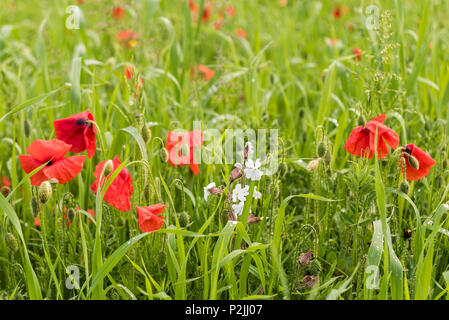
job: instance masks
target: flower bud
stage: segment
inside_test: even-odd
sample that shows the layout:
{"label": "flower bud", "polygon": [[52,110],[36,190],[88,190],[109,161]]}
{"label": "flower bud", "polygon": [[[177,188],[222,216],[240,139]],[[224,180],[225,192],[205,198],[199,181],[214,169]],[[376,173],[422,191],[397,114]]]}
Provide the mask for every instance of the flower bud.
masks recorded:
{"label": "flower bud", "polygon": [[222,188],[214,187],[209,189],[208,188],[209,193],[213,195],[218,196],[222,194],[223,192],[223,186]]}
{"label": "flower bud", "polygon": [[180,227],[184,228],[185,227],[190,223],[190,217],[187,212],[182,212],[177,214],[177,218],[180,225]]}
{"label": "flower bud", "polygon": [[113,170],[113,162],[112,160],[108,160],[105,164],[104,167],[104,176],[106,177],[113,172],[114,168]]}
{"label": "flower bud", "polygon": [[309,270],[308,270],[312,276],[318,276],[321,272],[322,269],[321,264],[317,259],[313,259],[310,264],[309,266]]}
{"label": "flower bud", "polygon": [[160,149],[160,157],[163,162],[167,162],[169,158],[169,154],[166,148],[164,147]]}
{"label": "flower bud", "polygon": [[69,222],[72,223],[74,221],[76,214],[74,209],[73,208],[69,208],[67,215],[68,219]]}
{"label": "flower bud", "polygon": [[326,153],[327,149],[326,144],[324,142],[320,142],[317,147],[317,154],[319,158],[323,158]]}
{"label": "flower bud", "polygon": [[323,158],[324,161],[327,166],[330,166],[332,159],[331,155],[329,151],[330,150],[327,150]]}
{"label": "flower bud", "polygon": [[142,126],[141,135],[146,144],[148,144],[150,142],[152,134],[151,135],[151,131],[147,126],[147,125]]}
{"label": "flower bud", "polygon": [[31,133],[31,124],[30,120],[26,119],[23,123],[25,136],[27,138],[29,138]]}
{"label": "flower bud", "polygon": [[31,204],[32,214],[34,218],[38,217],[40,210],[38,200],[34,196],[31,200]]}
{"label": "flower bud", "polygon": [[6,233],[5,237],[5,241],[8,248],[13,252],[17,252],[19,248],[17,240],[14,236],[14,235],[10,233]]}
{"label": "flower bud", "polygon": [[415,169],[415,170],[419,170],[420,164],[419,166],[419,161],[413,156],[412,155],[408,155],[408,161],[411,167]]}
{"label": "flower bud", "polygon": [[298,263],[300,266],[304,266],[309,264],[311,260],[312,256],[312,250],[310,250],[306,253],[302,253],[299,258]]}
{"label": "flower bud", "polygon": [[248,141],[245,146],[244,151],[244,159],[246,160],[248,159],[250,154],[252,153],[253,149],[252,143]]}
{"label": "flower bud", "polygon": [[247,224],[254,224],[259,222],[264,218],[259,217],[255,217],[251,212],[248,217]]}
{"label": "flower bud", "polygon": [[181,149],[180,149],[182,157],[185,157],[189,155],[190,151],[189,145],[187,143],[183,143],[181,146]]}
{"label": "flower bud", "polygon": [[322,158],[318,158],[313,160],[308,163],[307,168],[308,171],[312,171],[316,170],[319,166],[321,159]]}
{"label": "flower bud", "polygon": [[402,181],[400,184],[399,188],[401,192],[402,192],[406,194],[408,194],[409,190],[410,187],[408,182],[406,181]]}
{"label": "flower bud", "polygon": [[231,173],[230,179],[231,181],[231,183],[236,180],[242,177],[243,173],[242,172],[239,168],[234,168]]}
{"label": "flower bud", "polygon": [[48,200],[52,195],[52,187],[49,181],[46,181],[42,182],[38,189],[38,196],[41,203],[46,203]]}

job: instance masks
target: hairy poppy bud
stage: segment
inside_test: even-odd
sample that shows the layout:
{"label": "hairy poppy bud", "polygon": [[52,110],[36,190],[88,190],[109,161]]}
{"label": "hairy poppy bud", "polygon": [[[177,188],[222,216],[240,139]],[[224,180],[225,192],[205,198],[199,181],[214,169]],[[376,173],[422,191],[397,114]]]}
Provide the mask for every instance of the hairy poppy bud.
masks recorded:
{"label": "hairy poppy bud", "polygon": [[29,138],[31,133],[31,124],[30,120],[26,119],[26,121],[25,119],[23,123],[24,129],[24,131],[26,138]]}
{"label": "hairy poppy bud", "polygon": [[76,215],[75,213],[75,210],[73,208],[69,208],[67,215],[69,221],[71,224],[74,220]]}
{"label": "hairy poppy bud", "polygon": [[357,120],[357,125],[360,126],[364,126],[366,122],[365,117],[364,119],[363,115],[360,115]]}
{"label": "hairy poppy bud", "polygon": [[332,158],[330,153],[329,150],[327,150],[323,158],[324,161],[327,166],[329,166],[331,164]]}
{"label": "hairy poppy bud", "polygon": [[402,193],[408,194],[409,190],[409,183],[406,181],[402,181],[400,184],[399,188],[401,192],[404,192]]}
{"label": "hairy poppy bud", "polygon": [[31,204],[32,214],[34,218],[38,217],[39,213],[40,210],[38,201],[37,201],[36,197],[33,197],[31,200]]}
{"label": "hairy poppy bud", "polygon": [[165,147],[160,149],[160,157],[163,162],[167,162],[169,158],[169,154],[166,148]]}
{"label": "hairy poppy bud", "polygon": [[52,187],[49,181],[46,181],[42,182],[38,189],[38,196],[41,203],[46,203],[48,200],[52,195]]}
{"label": "hairy poppy bud", "polygon": [[148,144],[150,142],[152,134],[151,135],[151,131],[147,126],[147,125],[142,126],[141,135],[146,144]]}
{"label": "hairy poppy bud", "polygon": [[8,248],[13,252],[17,252],[19,247],[18,244],[17,240],[14,236],[14,235],[10,233],[6,233],[5,237],[5,241]]}
{"label": "hairy poppy bud", "polygon": [[317,154],[319,158],[325,157],[323,156],[326,154],[327,148],[325,143],[324,142],[320,142],[317,147]]}
{"label": "hairy poppy bud", "polygon": [[105,164],[104,169],[104,176],[108,176],[109,174],[113,172],[113,162],[112,160],[108,160]]}
{"label": "hairy poppy bud", "polygon": [[321,268],[321,264],[317,259],[313,259],[310,264],[309,266],[309,270],[310,274],[314,276],[318,276],[321,272],[322,266]]}
{"label": "hairy poppy bud", "polygon": [[186,213],[188,212],[180,212],[182,213],[178,213],[177,216],[178,221],[181,227],[185,227],[189,224],[190,220],[190,216]]}
{"label": "hairy poppy bud", "polygon": [[420,164],[419,166],[419,162],[414,156],[410,155],[409,154],[408,159],[410,166],[416,170],[419,170]]}
{"label": "hairy poppy bud", "polygon": [[306,168],[307,168],[308,171],[312,171],[316,170],[319,166],[321,159],[322,158],[317,158],[319,159],[315,159],[309,162]]}

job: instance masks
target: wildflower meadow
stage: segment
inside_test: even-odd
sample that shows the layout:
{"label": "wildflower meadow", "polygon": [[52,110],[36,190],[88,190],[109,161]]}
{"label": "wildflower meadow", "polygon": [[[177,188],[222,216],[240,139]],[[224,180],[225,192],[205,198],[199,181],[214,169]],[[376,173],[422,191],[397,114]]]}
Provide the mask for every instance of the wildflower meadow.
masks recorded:
{"label": "wildflower meadow", "polygon": [[449,299],[449,49],[448,1],[441,0],[340,0],[0,0],[0,300],[441,300]]}

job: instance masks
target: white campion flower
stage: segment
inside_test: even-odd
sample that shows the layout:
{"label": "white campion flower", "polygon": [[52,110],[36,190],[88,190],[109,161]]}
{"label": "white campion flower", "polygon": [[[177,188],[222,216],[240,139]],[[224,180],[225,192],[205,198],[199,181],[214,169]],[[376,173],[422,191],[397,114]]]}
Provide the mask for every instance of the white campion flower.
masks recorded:
{"label": "white campion flower", "polygon": [[237,204],[233,204],[232,207],[232,209],[235,214],[239,216],[242,214],[244,206],[244,201],[241,202]]}
{"label": "white campion flower", "polygon": [[244,202],[246,199],[246,197],[249,193],[249,187],[248,185],[243,188],[242,188],[241,184],[237,184],[234,189],[232,193],[232,201],[235,202],[239,201]]}
{"label": "white campion flower", "polygon": [[261,167],[261,163],[259,159],[256,159],[255,163],[252,159],[248,159],[245,164],[246,164],[246,169],[245,167],[244,172],[247,178],[254,181],[258,181],[260,180],[263,173],[259,168]]}
{"label": "white campion flower", "polygon": [[243,170],[243,165],[241,163],[237,162],[238,163],[235,163],[234,167],[239,168],[237,169]]}
{"label": "white campion flower", "polygon": [[257,190],[257,186],[254,187],[253,198],[256,199],[261,199],[262,193],[258,191]]}
{"label": "white campion flower", "polygon": [[210,192],[209,190],[216,187],[216,186],[215,182],[213,182],[211,183],[205,187],[204,188],[204,199],[207,201],[209,194],[210,196]]}

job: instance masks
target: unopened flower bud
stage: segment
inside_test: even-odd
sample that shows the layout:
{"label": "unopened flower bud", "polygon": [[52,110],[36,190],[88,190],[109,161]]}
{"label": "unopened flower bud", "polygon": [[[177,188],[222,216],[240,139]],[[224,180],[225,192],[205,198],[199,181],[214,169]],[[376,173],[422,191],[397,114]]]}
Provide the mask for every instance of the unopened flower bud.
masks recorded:
{"label": "unopened flower bud", "polygon": [[104,176],[106,176],[106,177],[111,173],[113,172],[113,162],[112,160],[108,160],[105,164],[104,169]]}
{"label": "unopened flower bud", "polygon": [[400,184],[399,188],[401,192],[402,192],[406,194],[408,194],[409,190],[410,187],[408,182],[406,181],[402,181]]}
{"label": "unopened flower bud", "polygon": [[252,153],[253,149],[252,143],[248,141],[245,146],[244,151],[244,159],[246,160],[248,159],[250,154]]}
{"label": "unopened flower bud", "polygon": [[148,144],[150,142],[152,134],[151,135],[151,131],[146,124],[142,127],[141,134],[141,135],[146,144]]}
{"label": "unopened flower bud", "polygon": [[38,196],[41,203],[46,203],[48,200],[52,195],[52,187],[49,181],[46,181],[42,182],[38,189]]}
{"label": "unopened flower bud", "polygon": [[26,119],[23,123],[25,136],[27,138],[29,138],[31,133],[31,124],[30,120]]}
{"label": "unopened flower bud", "polygon": [[187,143],[183,143],[181,146],[181,149],[180,149],[182,157],[185,157],[189,155],[190,151],[189,145]]}
{"label": "unopened flower bud", "polygon": [[73,208],[69,208],[68,212],[67,213],[68,220],[71,224],[74,221],[76,214],[74,209]]}
{"label": "unopened flower bud", "polygon": [[13,252],[17,252],[19,248],[17,240],[14,236],[14,235],[10,233],[6,233],[5,237],[5,241],[8,248]]}
{"label": "unopened flower bud", "polygon": [[163,162],[167,162],[169,158],[169,154],[166,148],[165,147],[160,149],[160,157]]}
{"label": "unopened flower bud", "polygon": [[236,180],[242,177],[243,173],[242,172],[239,168],[234,168],[231,173],[230,179],[231,181],[231,183]]}
{"label": "unopened flower bud", "polygon": [[185,227],[189,224],[190,220],[190,217],[187,212],[182,212],[177,214],[177,217],[180,227]]}
{"label": "unopened flower bud", "polygon": [[323,158],[324,161],[327,166],[329,166],[331,164],[332,158],[330,153],[329,150],[327,150]]}
{"label": "unopened flower bud", "polygon": [[298,262],[300,266],[304,266],[309,264],[311,260],[312,254],[312,250],[310,250],[306,253],[302,253],[299,258]]}
{"label": "unopened flower bud", "polygon": [[317,259],[313,259],[310,264],[309,266],[309,270],[308,270],[312,276],[318,276],[321,272],[322,269],[321,264]]}
{"label": "unopened flower bud", "polygon": [[411,167],[415,169],[415,170],[419,170],[420,164],[419,166],[419,162],[414,156],[410,155],[408,157],[408,161]]}
{"label": "unopened flower bud", "polygon": [[37,201],[36,197],[32,197],[31,202],[31,204],[32,214],[34,218],[38,217],[40,210],[38,200]]}
{"label": "unopened flower bud", "polygon": [[325,143],[324,142],[320,142],[317,147],[317,154],[319,158],[325,157],[323,156],[326,154],[327,148]]}
{"label": "unopened flower bud", "polygon": [[209,189],[208,190],[211,195],[215,195],[218,196],[222,194],[223,192],[223,188],[214,187]]}
{"label": "unopened flower bud", "polygon": [[248,217],[247,224],[254,224],[259,222],[264,218],[259,217],[255,217],[251,212]]}

